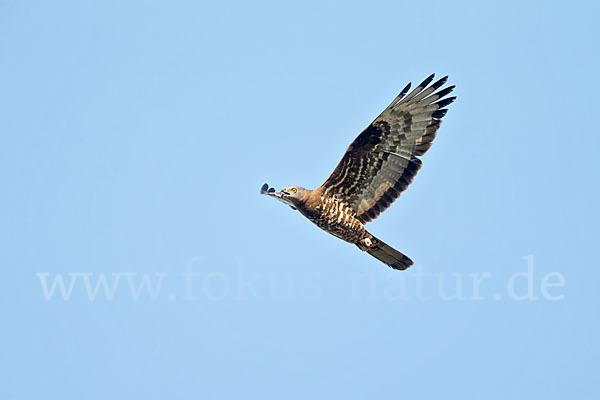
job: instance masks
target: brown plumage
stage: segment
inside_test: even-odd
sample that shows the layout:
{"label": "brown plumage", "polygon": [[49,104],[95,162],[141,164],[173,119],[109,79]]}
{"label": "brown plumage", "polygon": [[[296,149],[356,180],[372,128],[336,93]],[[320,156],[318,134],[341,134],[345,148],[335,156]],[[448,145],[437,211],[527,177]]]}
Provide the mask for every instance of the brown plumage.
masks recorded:
{"label": "brown plumage", "polygon": [[272,196],[296,209],[319,227],[343,240],[352,243],[393,268],[403,270],[413,264],[412,260],[375,237],[365,229],[364,224],[374,219],[397,199],[412,181],[423,163],[418,158],[430,148],[441,123],[441,119],[448,111],[443,108],[454,101],[456,97],[445,97],[453,90],[453,86],[437,91],[447,80],[447,76],[430,85],[434,77],[433,73],[407,96],[410,82],[394,100],[349,146],[342,159],[328,179],[314,191],[291,185],[278,192],[264,184],[260,193]]}

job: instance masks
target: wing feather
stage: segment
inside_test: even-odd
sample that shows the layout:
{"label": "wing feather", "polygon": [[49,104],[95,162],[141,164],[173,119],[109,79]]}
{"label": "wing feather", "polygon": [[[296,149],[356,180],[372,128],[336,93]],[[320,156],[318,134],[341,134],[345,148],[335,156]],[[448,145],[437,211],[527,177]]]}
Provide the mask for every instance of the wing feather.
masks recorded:
{"label": "wing feather", "polygon": [[434,78],[433,73],[411,92],[409,83],[383,112],[351,143],[339,164],[322,186],[323,193],[334,196],[344,202],[356,212],[359,219],[364,223],[371,221],[391,205],[410,184],[421,167],[422,163],[418,157],[424,154],[431,146],[441,123],[441,118],[448,112],[445,108],[454,101],[456,97],[445,97],[453,91],[454,85],[438,91],[447,81],[446,76],[431,84]]}

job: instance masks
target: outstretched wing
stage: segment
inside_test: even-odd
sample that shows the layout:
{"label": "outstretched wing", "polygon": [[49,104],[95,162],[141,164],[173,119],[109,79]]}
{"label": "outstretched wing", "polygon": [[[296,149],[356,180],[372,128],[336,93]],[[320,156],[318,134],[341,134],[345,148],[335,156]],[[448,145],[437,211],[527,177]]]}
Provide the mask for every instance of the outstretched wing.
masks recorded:
{"label": "outstretched wing", "polygon": [[357,217],[364,223],[371,221],[391,205],[410,184],[421,166],[421,161],[418,156],[423,155],[431,146],[443,117],[447,111],[444,107],[453,102],[456,97],[444,98],[454,89],[454,85],[437,91],[447,80],[447,76],[430,85],[434,77],[433,73],[407,96],[406,94],[410,88],[410,82],[387,108],[353,141],[331,175],[322,186],[324,192],[328,195],[337,197],[357,213]]}

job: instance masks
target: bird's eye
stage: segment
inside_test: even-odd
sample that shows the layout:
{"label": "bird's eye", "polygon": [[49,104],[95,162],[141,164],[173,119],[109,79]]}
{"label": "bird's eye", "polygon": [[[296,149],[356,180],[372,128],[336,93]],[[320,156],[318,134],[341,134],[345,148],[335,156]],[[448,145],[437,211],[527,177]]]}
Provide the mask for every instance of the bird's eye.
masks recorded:
{"label": "bird's eye", "polygon": [[291,191],[292,193],[296,193],[297,191],[297,189],[296,188],[292,188]]}

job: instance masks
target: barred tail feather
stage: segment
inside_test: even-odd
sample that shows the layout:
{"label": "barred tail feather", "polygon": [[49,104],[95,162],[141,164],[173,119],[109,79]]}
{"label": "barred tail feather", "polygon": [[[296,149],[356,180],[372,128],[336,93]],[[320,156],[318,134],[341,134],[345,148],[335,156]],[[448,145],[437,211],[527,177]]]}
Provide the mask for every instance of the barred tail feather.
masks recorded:
{"label": "barred tail feather", "polygon": [[404,270],[410,267],[414,263],[411,259],[402,253],[396,250],[382,241],[374,237],[371,239],[372,245],[366,249],[369,254],[396,270]]}

